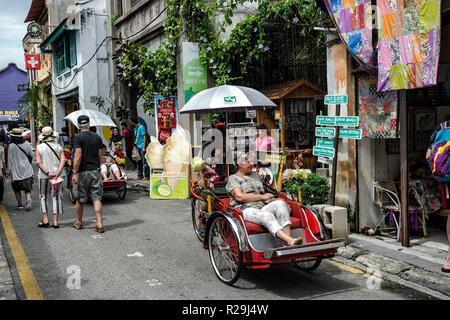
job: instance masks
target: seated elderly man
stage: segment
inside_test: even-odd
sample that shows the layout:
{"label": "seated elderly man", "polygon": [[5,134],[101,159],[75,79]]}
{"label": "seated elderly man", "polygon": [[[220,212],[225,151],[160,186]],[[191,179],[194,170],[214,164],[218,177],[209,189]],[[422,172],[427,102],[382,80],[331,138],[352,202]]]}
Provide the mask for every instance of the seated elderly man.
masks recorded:
{"label": "seated elderly man", "polygon": [[264,187],[257,172],[253,172],[254,164],[251,163],[251,157],[249,153],[241,155],[238,159],[238,171],[229,177],[226,188],[230,196],[230,205],[239,209],[243,212],[244,220],[262,225],[267,228],[272,235],[281,240],[290,246],[298,245],[302,243],[302,238],[291,238],[291,231],[290,208],[282,199],[275,199],[273,194],[269,193],[265,193]]}
{"label": "seated elderly man", "polygon": [[114,158],[108,155],[107,156],[106,146],[102,144],[101,155],[101,166],[100,166],[102,178],[104,181],[107,180],[120,180],[121,178],[121,172],[116,163]]}

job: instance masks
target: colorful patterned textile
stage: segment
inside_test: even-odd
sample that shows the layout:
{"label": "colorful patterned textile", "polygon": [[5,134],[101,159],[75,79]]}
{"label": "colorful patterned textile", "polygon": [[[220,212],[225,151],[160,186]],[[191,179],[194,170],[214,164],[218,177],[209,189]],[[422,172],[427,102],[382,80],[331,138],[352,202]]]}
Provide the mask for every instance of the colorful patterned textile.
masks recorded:
{"label": "colorful patterned textile", "polygon": [[362,129],[362,137],[381,139],[399,138],[399,133],[397,122],[398,118],[397,113],[398,97],[397,92],[393,91],[387,92],[377,92],[377,77],[365,74],[359,76],[358,81],[359,110],[360,124],[360,129]]}
{"label": "colorful patterned textile", "polygon": [[435,85],[437,80],[437,74],[440,46],[440,0],[377,0],[378,39],[378,90],[383,91],[420,88]]}
{"label": "colorful patterned textile", "polygon": [[323,0],[334,23],[338,28],[341,38],[348,48],[350,52],[361,65],[366,72],[376,75],[377,67],[376,55],[372,41],[373,18],[371,0]]}

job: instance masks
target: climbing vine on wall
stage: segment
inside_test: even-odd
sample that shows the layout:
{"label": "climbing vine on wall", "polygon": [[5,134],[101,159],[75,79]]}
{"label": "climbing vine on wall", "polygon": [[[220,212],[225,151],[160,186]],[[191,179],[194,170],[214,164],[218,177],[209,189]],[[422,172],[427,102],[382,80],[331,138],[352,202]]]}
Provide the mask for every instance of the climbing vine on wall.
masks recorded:
{"label": "climbing vine on wall", "polygon": [[[256,11],[234,27],[226,40],[222,40],[223,35],[232,23],[233,12],[239,4],[243,4],[244,0],[221,0],[206,2],[199,0],[167,0],[167,18],[164,24],[164,40],[156,51],[150,51],[145,46],[124,42],[119,49],[117,67],[119,78],[124,80],[127,85],[137,90],[138,96],[142,96],[144,100],[144,109],[148,111],[154,108],[154,96],[158,94],[167,95],[177,95],[177,70],[176,59],[178,39],[185,32],[188,40],[199,44],[201,61],[207,68],[210,74],[214,78],[216,85],[220,85],[243,79],[248,72],[248,67],[253,62],[261,59],[272,49],[271,28],[278,23],[289,33],[293,26],[301,27],[301,31],[298,36],[311,38],[315,45],[319,47],[324,45],[324,36],[322,32],[315,32],[313,29],[324,16],[316,6],[315,1],[305,0],[283,0],[279,1],[259,0]],[[218,13],[223,18],[216,24]],[[313,56],[307,54],[306,59],[314,60]]]}

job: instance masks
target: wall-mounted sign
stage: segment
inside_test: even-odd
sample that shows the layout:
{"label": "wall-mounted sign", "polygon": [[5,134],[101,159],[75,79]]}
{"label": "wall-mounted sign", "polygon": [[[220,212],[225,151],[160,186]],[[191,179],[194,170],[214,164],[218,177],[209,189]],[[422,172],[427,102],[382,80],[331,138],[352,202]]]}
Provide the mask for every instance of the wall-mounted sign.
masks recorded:
{"label": "wall-mounted sign", "polygon": [[42,26],[36,22],[30,22],[32,23],[28,24],[27,29],[28,34],[32,37],[37,37],[41,35],[42,33]]}

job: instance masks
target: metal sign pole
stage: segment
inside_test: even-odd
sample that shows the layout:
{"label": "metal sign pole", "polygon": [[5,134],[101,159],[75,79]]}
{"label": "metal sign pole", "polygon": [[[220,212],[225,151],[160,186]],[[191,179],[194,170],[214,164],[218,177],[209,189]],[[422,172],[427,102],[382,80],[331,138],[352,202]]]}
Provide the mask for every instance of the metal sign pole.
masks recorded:
{"label": "metal sign pole", "polygon": [[[337,159],[338,155],[338,145],[339,131],[339,127],[336,127],[336,135],[334,141],[334,143],[335,155],[333,159],[332,170],[332,176],[331,197],[331,202],[334,207],[335,203],[336,183]],[[335,116],[340,116],[340,104],[336,104],[336,111]]]}

